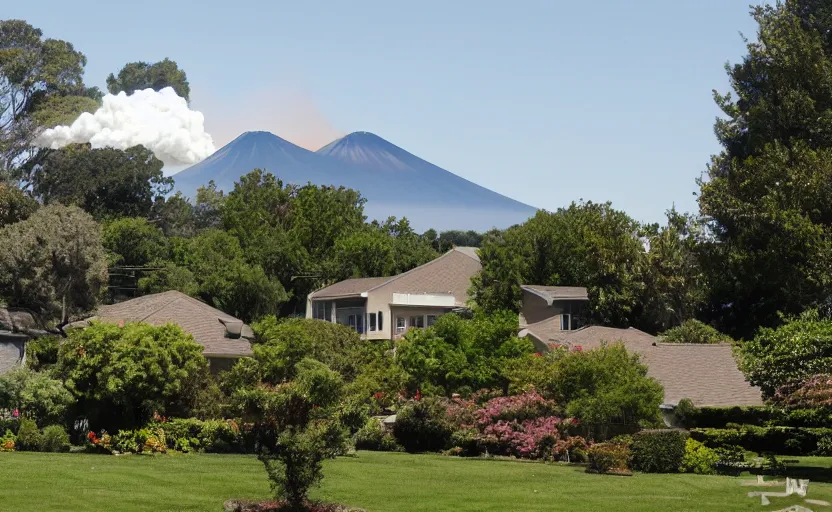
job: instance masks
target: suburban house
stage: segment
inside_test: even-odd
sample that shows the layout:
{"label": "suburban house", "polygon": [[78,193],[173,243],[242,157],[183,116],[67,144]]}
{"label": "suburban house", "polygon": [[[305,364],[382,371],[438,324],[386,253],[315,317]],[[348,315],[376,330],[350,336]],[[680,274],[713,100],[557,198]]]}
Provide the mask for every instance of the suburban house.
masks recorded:
{"label": "suburban house", "polygon": [[212,373],[230,369],[239,358],[252,355],[250,339],[254,336],[251,329],[240,320],[178,291],[168,291],[160,293],[147,295],[110,305],[101,306],[93,317],[71,324],[72,328],[83,327],[91,321],[98,321],[111,323],[130,322],[141,322],[156,326],[160,326],[170,323],[178,325],[186,332],[192,335],[195,341],[204,347],[203,354],[209,361]]}
{"label": "suburban house", "polygon": [[[540,352],[544,352],[560,347],[576,350],[589,350],[599,347],[604,343],[623,343],[629,352],[636,353],[648,368],[648,375],[660,382],[664,388],[663,411],[671,411],[681,399],[688,398],[697,406],[740,406],[763,405],[760,389],[748,383],[736,364],[730,344],[705,344],[663,343],[661,339],[634,328],[625,329],[588,325],[579,320],[575,323],[573,315],[580,319],[580,313],[572,313],[588,306],[586,290],[582,288],[523,286],[523,304],[520,316],[520,336],[530,338]],[[552,315],[548,318],[544,317],[547,311]],[[572,309],[577,303],[579,309]]]}
{"label": "suburban house", "polygon": [[351,327],[365,339],[376,340],[395,339],[400,337],[411,328],[421,328],[429,326],[442,314],[465,307],[472,278],[482,268],[475,247],[456,247],[430,262],[398,275],[390,277],[350,279],[333,284],[309,294],[307,301],[306,317],[323,320]]}

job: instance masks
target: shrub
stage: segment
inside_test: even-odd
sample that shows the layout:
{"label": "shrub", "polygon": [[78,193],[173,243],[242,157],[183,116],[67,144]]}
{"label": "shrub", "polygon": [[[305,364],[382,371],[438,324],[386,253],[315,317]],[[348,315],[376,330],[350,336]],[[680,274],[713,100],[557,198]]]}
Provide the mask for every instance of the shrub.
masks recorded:
{"label": "shrub", "polygon": [[631,452],[627,445],[622,443],[597,443],[589,447],[587,454],[589,464],[587,468],[587,472],[602,473],[624,474],[629,473],[629,466],[631,458]]}
{"label": "shrub", "polygon": [[385,431],[380,420],[371,417],[362,428],[357,431],[354,437],[355,448],[359,450],[384,451],[401,451],[401,447],[397,444],[395,439],[390,433]]}
{"label": "shrub", "polygon": [[69,435],[63,427],[59,425],[52,425],[44,428],[42,434],[41,447],[41,451],[46,452],[67,452],[70,448],[70,440]]}
{"label": "shrub", "polygon": [[207,361],[202,354],[203,348],[178,326],[171,324],[159,327],[138,323],[129,323],[123,326],[104,323],[94,323],[89,328],[70,330],[69,336],[61,345],[55,371],[78,400],[78,405],[89,419],[91,426],[112,431],[134,428],[147,424],[155,412],[169,416],[189,417],[202,391],[207,386],[210,378]]}
{"label": "shrub", "polygon": [[680,325],[672,328],[661,334],[662,341],[669,343],[688,343],[701,344],[730,343],[733,341],[730,337],[720,332],[711,326],[695,319],[690,319],[685,321]]}
{"label": "shrub", "polygon": [[439,451],[447,447],[452,432],[452,428],[448,421],[446,412],[440,401],[430,398],[426,398],[419,401],[414,401],[407,404],[398,412],[393,429],[393,433],[397,441],[406,451],[411,453]]}
{"label": "shrub", "polygon": [[480,433],[475,429],[467,428],[463,428],[453,432],[451,436],[449,444],[458,451],[457,455],[464,456],[476,456],[482,452],[480,444]]}
{"label": "shrub", "polygon": [[46,372],[35,372],[25,368],[17,368],[0,377],[0,409],[18,409],[22,415],[27,417],[42,425],[60,423],[65,420],[67,410],[75,401],[72,395],[60,380],[54,379]]}
{"label": "shrub", "polygon": [[42,435],[35,422],[29,419],[22,419],[18,429],[16,442],[15,446],[18,451],[39,451],[42,445]]}
{"label": "shrub", "polygon": [[832,456],[832,433],[819,437],[816,450],[815,455],[822,456]]}
{"label": "shrub", "polygon": [[633,436],[632,450],[633,454],[633,469],[649,473],[671,473],[678,472],[685,454],[687,432],[680,430],[644,430]]}
{"label": "shrub", "polygon": [[19,426],[20,418],[5,418],[7,419],[0,418],[0,432],[4,432],[9,431],[15,435],[17,431]]}
{"label": "shrub", "polygon": [[120,431],[113,437],[112,444],[114,450],[124,453],[165,453],[167,450],[167,443],[165,433],[161,428],[143,428],[134,430]]}
{"label": "shrub", "polygon": [[15,450],[16,439],[16,435],[10,430],[6,430],[4,435],[0,437],[0,452],[6,451],[6,452]]}
{"label": "shrub", "polygon": [[26,366],[33,371],[41,371],[53,367],[57,362],[58,352],[60,344],[59,338],[54,336],[45,336],[28,341],[25,346],[26,356]]}
{"label": "shrub", "polygon": [[202,449],[207,452],[218,453],[231,453],[241,451],[240,429],[237,423],[233,420],[210,420],[204,422],[198,436],[200,443]]}
{"label": "shrub", "polygon": [[818,450],[820,440],[827,436],[832,435],[832,429],[824,428],[768,427],[761,427],[750,425],[741,425],[736,428],[716,429],[694,429],[690,431],[691,437],[711,448],[718,448],[730,445],[740,446],[745,450],[757,453],[765,453],[769,452],[784,455],[810,455]]}
{"label": "shrub", "polygon": [[701,474],[713,474],[717,463],[720,459],[716,452],[706,447],[701,443],[693,439],[686,439],[685,451],[681,466],[682,472]]}

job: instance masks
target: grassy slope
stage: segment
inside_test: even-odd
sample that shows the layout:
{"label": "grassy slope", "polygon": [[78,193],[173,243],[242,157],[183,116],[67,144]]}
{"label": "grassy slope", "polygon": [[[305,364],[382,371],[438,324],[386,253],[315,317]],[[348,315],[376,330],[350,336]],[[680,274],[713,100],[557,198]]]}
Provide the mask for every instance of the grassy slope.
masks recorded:
{"label": "grassy slope", "polygon": [[[802,501],[796,498],[772,500],[772,507],[762,508],[757,500],[745,496],[751,488],[740,486],[739,478],[685,475],[640,475],[625,477],[586,475],[581,468],[515,462],[459,459],[428,455],[387,454],[363,452],[356,458],[343,458],[328,464],[323,487],[315,493],[316,497],[367,508],[369,512],[436,511],[541,511],[545,510],[630,511],[776,510]],[[66,454],[1,453],[0,458],[0,509],[24,512],[47,511],[219,511],[227,498],[267,498],[268,486],[262,466],[252,457],[208,455],[147,457],[143,456],[116,457]],[[815,467],[809,498],[832,500],[832,483],[820,483],[816,480],[832,481],[832,459],[804,459]]]}

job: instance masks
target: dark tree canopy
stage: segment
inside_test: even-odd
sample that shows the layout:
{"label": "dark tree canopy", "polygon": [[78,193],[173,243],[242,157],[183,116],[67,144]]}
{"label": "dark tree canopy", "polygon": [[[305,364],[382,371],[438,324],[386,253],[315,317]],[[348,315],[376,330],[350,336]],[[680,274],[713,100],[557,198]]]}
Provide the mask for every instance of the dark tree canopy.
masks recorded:
{"label": "dark tree canopy", "polygon": [[740,64],[726,67],[735,93],[715,94],[715,99],[726,116],[716,121],[715,130],[724,151],[715,156],[701,185],[700,206],[719,242],[711,245],[704,260],[713,288],[708,315],[735,337],[750,337],[758,326],[779,324],[778,312],[795,314],[825,298],[832,280],[829,271],[832,260],[832,106],[832,61],[829,40],[832,24],[828,2],[794,0],[779,4],[754,8],[752,14],[759,25],[757,41],[748,43],[748,53]]}
{"label": "dark tree canopy", "polygon": [[111,148],[91,149],[88,143],[49,152],[34,179],[33,192],[45,204],[57,203],[77,205],[98,218],[125,216],[149,216],[155,200],[170,192],[174,181],[162,174],[163,163],[142,146],[136,146],[123,151]]}
{"label": "dark tree canopy", "polygon": [[119,72],[117,76],[111,73],[106,79],[108,91],[113,94],[125,91],[128,95],[138,90],[143,90],[149,88],[158,91],[166,87],[172,87],[179,96],[189,101],[190,87],[185,72],[179,68],[175,61],[165,58],[164,60],[152,64],[145,62],[134,62],[126,64]]}

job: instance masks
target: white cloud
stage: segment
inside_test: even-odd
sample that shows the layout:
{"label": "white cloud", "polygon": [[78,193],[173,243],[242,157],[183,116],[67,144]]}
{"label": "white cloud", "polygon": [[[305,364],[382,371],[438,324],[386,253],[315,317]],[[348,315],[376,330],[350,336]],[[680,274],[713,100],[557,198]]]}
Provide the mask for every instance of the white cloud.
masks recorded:
{"label": "white cloud", "polygon": [[102,107],[93,114],[84,113],[69,126],[60,126],[44,131],[36,141],[37,146],[58,149],[72,143],[90,143],[93,148],[112,147],[118,149],[124,149],[141,144],[167,165],[194,164],[211,155],[215,150],[211,136],[204,131],[204,114],[190,109],[185,99],[178,96],[172,88],[168,87],[158,92],[150,89],[141,90],[127,96],[123,91],[117,95],[104,95]]}

